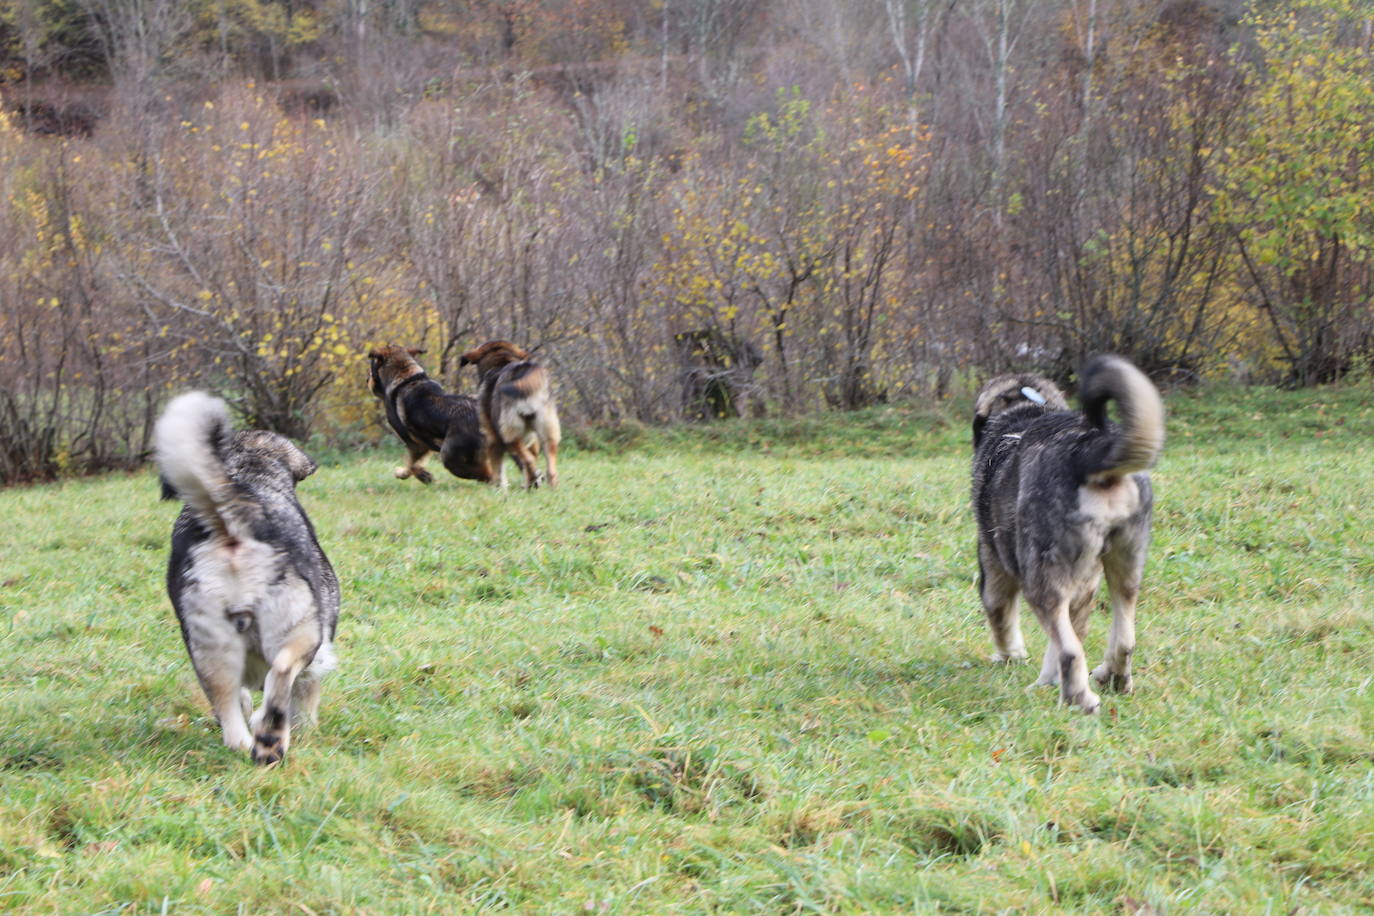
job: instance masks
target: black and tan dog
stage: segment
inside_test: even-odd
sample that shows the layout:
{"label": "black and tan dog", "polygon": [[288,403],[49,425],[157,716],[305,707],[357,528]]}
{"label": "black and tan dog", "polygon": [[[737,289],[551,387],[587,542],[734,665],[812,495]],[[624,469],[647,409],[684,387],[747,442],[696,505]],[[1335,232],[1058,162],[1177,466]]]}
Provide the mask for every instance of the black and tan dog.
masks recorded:
{"label": "black and tan dog", "polygon": [[[220,724],[225,745],[249,752],[261,765],[279,762],[287,751],[292,723],[312,723],[320,700],[320,678],[335,666],[333,643],[339,610],[340,591],[337,579],[294,492],[296,483],[317,470],[314,462],[286,438],[267,431],[232,431],[225,402],[197,391],[174,398],[155,425],[154,448],[166,498],[179,497],[186,505],[174,525],[167,579],[168,590],[195,671]],[[262,687],[263,703],[255,714],[249,687]]]}
{"label": "black and tan dog", "polygon": [[[1105,570],[1113,613],[1104,662],[1091,673],[1096,681],[1122,693],[1132,689],[1131,662],[1135,646],[1135,611],[1150,534],[1153,497],[1149,474],[1164,443],[1164,409],[1158,392],[1145,375],[1125,359],[1104,354],[1088,362],[1081,375],[1082,414],[1069,410],[1061,392],[1050,381],[1031,375],[1002,376],[986,384],[976,402],[973,423],[973,501],[977,519],[981,595],[999,662],[1026,658],[1016,605],[1017,592],[1023,592],[1049,638],[1037,685],[1059,684],[1062,701],[1096,713],[1100,699],[1090,688],[1082,643],[1098,586]],[[1108,401],[1117,402],[1121,424],[1107,418]]]}
{"label": "black and tan dog", "polygon": [[561,435],[558,415],[550,387],[550,377],[547,369],[530,358],[530,353],[507,341],[494,339],[460,356],[460,365],[475,364],[479,377],[478,398],[483,419],[490,437],[491,461],[497,472],[499,485],[504,488],[506,484],[503,453],[510,453],[523,473],[527,489],[539,485],[535,454],[542,449],[545,459],[546,481],[551,488],[557,485],[557,452]]}
{"label": "black and tan dog", "polygon": [[443,465],[456,477],[488,482],[493,479],[493,464],[490,457],[490,446],[476,399],[470,396],[445,392],[441,385],[426,374],[414,357],[424,353],[423,349],[385,346],[370,351],[369,390],[383,402],[389,424],[408,449],[408,464],[393,470],[398,479],[412,477],[428,485],[434,479],[424,464],[430,454],[437,451]]}

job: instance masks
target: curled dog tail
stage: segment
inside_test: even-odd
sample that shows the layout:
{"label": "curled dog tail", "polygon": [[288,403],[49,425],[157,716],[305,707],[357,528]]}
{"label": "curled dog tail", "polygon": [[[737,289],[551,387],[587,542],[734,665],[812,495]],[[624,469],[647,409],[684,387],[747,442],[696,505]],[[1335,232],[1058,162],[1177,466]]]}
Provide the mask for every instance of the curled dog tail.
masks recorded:
{"label": "curled dog tail", "polygon": [[499,390],[503,396],[516,400],[525,400],[538,398],[547,394],[549,383],[547,370],[542,366],[532,362],[521,362],[510,367],[501,381]]}
{"label": "curled dog tail", "polygon": [[193,391],[174,398],[163,411],[154,428],[154,458],[162,478],[164,498],[180,498],[203,525],[221,537],[235,538],[232,507],[236,500],[236,486],[226,473],[225,457],[232,435],[232,425],[225,401],[200,391]]}
{"label": "curled dog tail", "polygon": [[1081,374],[1080,395],[1085,417],[1096,428],[1107,431],[1107,401],[1117,401],[1121,418],[1120,428],[1111,431],[1115,439],[1101,466],[1094,469],[1096,474],[1124,475],[1148,469],[1154,465],[1162,448],[1165,436],[1163,403],[1157,389],[1141,371],[1124,358],[1113,355],[1098,355],[1088,363]]}
{"label": "curled dog tail", "polygon": [[549,379],[547,369],[533,362],[523,362],[509,368],[498,389],[502,396],[510,400],[514,410],[527,424],[532,422],[549,397]]}

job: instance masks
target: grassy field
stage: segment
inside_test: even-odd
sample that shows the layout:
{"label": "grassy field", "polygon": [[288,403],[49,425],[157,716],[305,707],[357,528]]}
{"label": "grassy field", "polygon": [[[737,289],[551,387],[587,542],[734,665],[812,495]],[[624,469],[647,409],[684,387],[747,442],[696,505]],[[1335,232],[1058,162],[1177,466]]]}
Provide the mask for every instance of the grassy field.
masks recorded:
{"label": "grassy field", "polygon": [[[296,734],[286,766],[265,772],[224,747],[191,672],[162,584],[174,504],[159,503],[152,472],[0,491],[0,910],[27,913],[450,913],[492,908],[534,913],[795,912],[1352,912],[1374,908],[1374,470],[1374,397],[1355,388],[1311,393],[1238,392],[1170,397],[1170,438],[1157,473],[1156,536],[1141,602],[1135,695],[1109,695],[1094,719],[1058,707],[1054,689],[1029,689],[1044,636],[1028,626],[1032,663],[994,667],[976,595],[964,405],[682,430],[582,434],[566,451],[561,490],[502,494],[442,475],[431,489],[389,477],[400,448],[325,458],[300,491],[344,584],[338,671],[327,683],[319,728]],[[1095,618],[1089,657],[1101,655],[1107,620]]]}

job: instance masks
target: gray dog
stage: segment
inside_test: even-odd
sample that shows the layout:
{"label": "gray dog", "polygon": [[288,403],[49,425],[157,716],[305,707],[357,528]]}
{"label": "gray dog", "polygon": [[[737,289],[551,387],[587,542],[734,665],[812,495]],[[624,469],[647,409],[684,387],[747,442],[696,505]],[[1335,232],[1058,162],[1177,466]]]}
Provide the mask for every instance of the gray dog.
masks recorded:
{"label": "gray dog", "polygon": [[[315,462],[283,436],[265,431],[232,432],[225,402],[198,391],[175,397],[158,420],[154,433],[155,456],[163,481],[165,498],[180,498],[186,506],[174,524],[167,587],[195,671],[222,729],[226,746],[249,751],[255,763],[275,764],[285,756],[292,722],[313,722],[318,707],[321,676],[336,665],[333,647],[340,597],[338,581],[296,496],[295,484],[317,470]],[[249,687],[261,686],[263,705],[254,713]]]}
{"label": "gray dog", "polygon": [[[1112,621],[1104,663],[1091,673],[1095,681],[1121,693],[1132,690],[1131,659],[1135,645],[1135,607],[1149,540],[1153,498],[1148,469],[1154,465],[1164,442],[1164,409],[1158,392],[1142,372],[1120,356],[1101,355],[1088,362],[1081,375],[1082,414],[1068,410],[1063,394],[1050,381],[1030,374],[993,378],[978,395],[974,415],[973,501],[978,525],[979,587],[999,662],[1027,657],[1015,602],[1022,591],[1049,638],[1037,685],[1060,684],[1062,700],[1092,714],[1099,708],[1099,697],[1090,689],[1082,643],[1100,579],[1105,571],[1112,605]],[[1122,423],[1108,420],[1107,403],[1116,400]]]}

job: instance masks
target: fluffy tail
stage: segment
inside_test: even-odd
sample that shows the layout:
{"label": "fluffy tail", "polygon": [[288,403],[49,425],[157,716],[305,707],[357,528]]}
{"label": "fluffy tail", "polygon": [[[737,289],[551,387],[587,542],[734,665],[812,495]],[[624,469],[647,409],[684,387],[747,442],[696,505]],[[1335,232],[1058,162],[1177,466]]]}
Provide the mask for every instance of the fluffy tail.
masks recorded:
{"label": "fluffy tail", "polygon": [[163,481],[165,496],[167,491],[181,499],[202,524],[222,537],[232,537],[229,507],[234,503],[236,486],[226,473],[224,459],[232,434],[232,425],[225,401],[203,392],[195,391],[178,396],[169,403],[154,427],[154,457]]}
{"label": "fluffy tail", "polygon": [[549,397],[549,380],[547,370],[538,364],[527,362],[515,365],[500,385],[499,392],[505,398],[509,399],[516,414],[528,425],[532,423]]}
{"label": "fluffy tail", "polygon": [[1092,359],[1081,373],[1080,394],[1086,419],[1100,429],[1107,429],[1107,402],[1114,399],[1119,407],[1121,423],[1112,447],[1097,472],[1121,475],[1147,470],[1154,465],[1162,448],[1165,436],[1163,403],[1156,388],[1142,372],[1124,358],[1113,355],[1100,355]]}
{"label": "fluffy tail", "polygon": [[532,399],[539,399],[547,396],[549,381],[547,370],[543,366],[530,362],[523,362],[512,367],[501,382],[500,393],[513,400]]}

